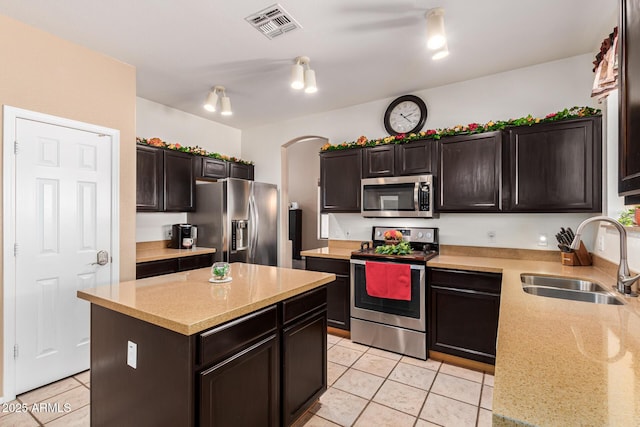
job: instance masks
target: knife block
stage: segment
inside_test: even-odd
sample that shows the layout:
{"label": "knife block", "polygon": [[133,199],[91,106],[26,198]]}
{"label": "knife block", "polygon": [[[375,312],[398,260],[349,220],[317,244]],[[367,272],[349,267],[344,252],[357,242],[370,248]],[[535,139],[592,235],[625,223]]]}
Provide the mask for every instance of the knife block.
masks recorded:
{"label": "knife block", "polygon": [[592,260],[590,255],[586,248],[581,241],[579,248],[573,252],[568,253],[564,252],[561,252],[561,262],[563,265],[578,266],[588,266],[592,264]]}

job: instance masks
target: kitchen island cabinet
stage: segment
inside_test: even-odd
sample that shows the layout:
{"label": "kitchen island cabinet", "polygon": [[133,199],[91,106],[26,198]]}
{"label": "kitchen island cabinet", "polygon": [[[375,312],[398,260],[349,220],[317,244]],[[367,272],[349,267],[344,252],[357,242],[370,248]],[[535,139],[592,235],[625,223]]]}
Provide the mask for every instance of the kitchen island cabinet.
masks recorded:
{"label": "kitchen island cabinet", "polygon": [[[237,263],[232,263],[232,282],[221,284],[209,284],[210,270],[202,269],[78,291],[78,296],[91,302],[91,335],[100,338],[91,340],[91,422],[93,426],[116,425],[128,426],[147,425],[162,426],[237,425],[286,426],[326,390],[326,284],[335,278],[332,274]],[[301,359],[309,361],[304,376],[299,376]]]}

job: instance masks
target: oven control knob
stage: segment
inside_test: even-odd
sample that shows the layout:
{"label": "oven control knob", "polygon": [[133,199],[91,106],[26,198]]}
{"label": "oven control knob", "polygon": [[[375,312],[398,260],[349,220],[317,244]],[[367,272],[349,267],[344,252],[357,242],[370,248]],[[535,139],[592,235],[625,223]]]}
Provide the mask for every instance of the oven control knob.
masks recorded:
{"label": "oven control knob", "polygon": [[427,238],[430,239],[432,238],[432,234],[431,232],[427,232],[426,235]]}
{"label": "oven control knob", "polygon": [[381,231],[377,231],[376,234],[377,237],[379,237],[383,234],[382,233]]}
{"label": "oven control knob", "polygon": [[418,233],[418,238],[421,239],[424,237],[423,233],[421,232]]}

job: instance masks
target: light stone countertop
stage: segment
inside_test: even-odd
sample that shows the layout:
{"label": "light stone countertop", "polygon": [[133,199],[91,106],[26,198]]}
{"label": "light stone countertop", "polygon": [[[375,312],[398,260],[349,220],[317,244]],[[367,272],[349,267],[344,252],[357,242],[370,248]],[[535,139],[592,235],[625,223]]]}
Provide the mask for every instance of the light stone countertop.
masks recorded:
{"label": "light stone countertop", "polygon": [[220,284],[208,282],[211,275],[209,268],[187,271],[86,289],[77,292],[77,296],[92,303],[115,311],[185,335],[191,335],[321,286],[336,279],[334,274],[241,263],[231,263],[232,281]]}
{"label": "light stone countertop", "polygon": [[323,247],[323,248],[304,250],[299,253],[303,256],[314,257],[335,259],[350,260],[351,254],[356,249],[344,248],[327,247]]}
{"label": "light stone countertop", "polygon": [[637,298],[624,298],[626,305],[609,305],[578,302],[531,295],[524,292],[520,280],[520,273],[532,273],[585,278],[612,288],[615,279],[597,268],[564,266],[557,262],[530,261],[507,259],[441,255],[427,262],[429,267],[495,272],[503,273],[493,400],[493,426],[527,425],[544,426],[640,426],[640,303]]}
{"label": "light stone countertop", "polygon": [[161,260],[184,257],[215,253],[216,249],[214,248],[198,247],[190,249],[177,249],[162,247],[157,248],[152,248],[136,251],[136,263]]}

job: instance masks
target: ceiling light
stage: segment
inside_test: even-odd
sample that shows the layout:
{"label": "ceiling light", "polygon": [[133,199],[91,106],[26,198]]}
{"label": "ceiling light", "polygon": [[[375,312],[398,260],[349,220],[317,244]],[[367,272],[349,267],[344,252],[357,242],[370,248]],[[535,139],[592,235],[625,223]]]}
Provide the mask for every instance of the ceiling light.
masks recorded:
{"label": "ceiling light", "polygon": [[441,48],[432,55],[432,59],[434,60],[438,60],[447,57],[449,54],[447,43],[445,41],[445,43]]}
{"label": "ceiling light", "polygon": [[207,97],[205,103],[203,107],[208,111],[213,112],[215,112],[215,107],[217,103],[218,97],[217,93],[216,93],[215,89],[212,88]]}
{"label": "ceiling light", "polygon": [[444,8],[434,8],[426,12],[427,30],[427,47],[432,50],[436,50],[442,48],[446,43],[446,38],[444,26]]}
{"label": "ceiling light", "polygon": [[220,99],[221,107],[221,114],[226,116],[232,114],[230,100],[230,98],[226,96],[225,88],[222,86],[214,86],[210,91],[203,106],[207,111],[214,112],[216,111],[216,105],[219,98],[219,94],[222,94],[222,98]]}
{"label": "ceiling light", "polygon": [[230,98],[225,95],[221,99],[221,114],[227,116],[232,114],[230,100]]}
{"label": "ceiling light", "polygon": [[[304,56],[299,57],[295,58],[295,63],[292,67],[291,76],[291,88],[298,90],[304,88],[306,93],[313,93],[317,92],[316,78],[315,71],[309,67],[310,59]],[[306,70],[304,67],[306,64]]]}

